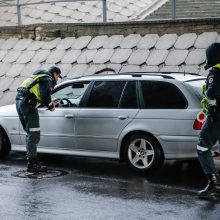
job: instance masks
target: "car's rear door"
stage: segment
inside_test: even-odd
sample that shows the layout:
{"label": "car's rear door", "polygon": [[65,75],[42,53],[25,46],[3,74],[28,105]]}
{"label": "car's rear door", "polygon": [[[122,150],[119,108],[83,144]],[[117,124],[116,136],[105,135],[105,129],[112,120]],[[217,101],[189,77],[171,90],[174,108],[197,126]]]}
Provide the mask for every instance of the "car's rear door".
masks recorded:
{"label": "car's rear door", "polygon": [[138,107],[136,91],[136,81],[95,81],[93,85],[86,101],[84,105],[80,109],[77,116],[76,121],[76,128],[75,132],[76,136],[76,148],[82,150],[103,151],[114,152],[117,150],[117,146],[118,138],[123,129],[133,120],[138,111]]}

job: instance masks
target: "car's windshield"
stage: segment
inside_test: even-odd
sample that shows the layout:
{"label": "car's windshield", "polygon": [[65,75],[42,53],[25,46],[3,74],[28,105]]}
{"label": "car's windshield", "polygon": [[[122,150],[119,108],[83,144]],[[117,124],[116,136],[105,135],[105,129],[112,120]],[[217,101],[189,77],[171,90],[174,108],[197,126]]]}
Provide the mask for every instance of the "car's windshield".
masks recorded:
{"label": "car's windshield", "polygon": [[185,83],[192,89],[196,96],[200,99],[202,99],[202,88],[205,83],[205,79],[201,79],[197,80],[193,80],[183,82]]}

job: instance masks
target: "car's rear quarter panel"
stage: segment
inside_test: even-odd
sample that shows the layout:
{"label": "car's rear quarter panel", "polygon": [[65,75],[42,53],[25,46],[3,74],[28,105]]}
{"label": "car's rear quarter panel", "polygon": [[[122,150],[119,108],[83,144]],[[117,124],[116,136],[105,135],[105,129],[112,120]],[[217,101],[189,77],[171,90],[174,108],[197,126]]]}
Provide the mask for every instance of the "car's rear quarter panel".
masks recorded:
{"label": "car's rear quarter panel", "polygon": [[198,110],[162,110],[149,110],[141,109],[138,113],[136,117],[123,131],[120,137],[121,141],[125,135],[132,132],[138,131],[142,131],[151,134],[159,141],[161,145],[166,159],[181,158],[192,158],[196,156],[196,144],[198,136],[197,132],[193,128],[193,123],[197,114]]}

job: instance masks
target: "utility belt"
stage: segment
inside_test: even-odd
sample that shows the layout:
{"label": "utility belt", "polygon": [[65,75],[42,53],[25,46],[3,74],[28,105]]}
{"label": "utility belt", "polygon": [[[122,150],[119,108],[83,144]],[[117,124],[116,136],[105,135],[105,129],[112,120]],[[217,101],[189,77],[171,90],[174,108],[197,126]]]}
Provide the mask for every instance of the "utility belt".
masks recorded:
{"label": "utility belt", "polygon": [[220,115],[220,107],[218,106],[209,106],[208,109],[208,114],[211,115],[215,116],[216,115]]}
{"label": "utility belt", "polygon": [[37,105],[37,101],[36,96],[32,93],[28,91],[27,93],[27,91],[23,91],[23,90],[19,88],[18,91],[18,93],[16,97],[16,100],[22,100],[26,103],[31,104],[29,105],[35,106]]}
{"label": "utility belt", "polygon": [[218,121],[219,121],[220,117],[220,107],[218,106],[209,106],[208,110],[208,114],[207,116],[209,119],[211,123]]}
{"label": "utility belt", "polygon": [[212,100],[205,96],[204,96],[202,100],[201,101],[202,107],[202,111],[207,115],[220,115],[220,105],[219,100],[214,99]]}

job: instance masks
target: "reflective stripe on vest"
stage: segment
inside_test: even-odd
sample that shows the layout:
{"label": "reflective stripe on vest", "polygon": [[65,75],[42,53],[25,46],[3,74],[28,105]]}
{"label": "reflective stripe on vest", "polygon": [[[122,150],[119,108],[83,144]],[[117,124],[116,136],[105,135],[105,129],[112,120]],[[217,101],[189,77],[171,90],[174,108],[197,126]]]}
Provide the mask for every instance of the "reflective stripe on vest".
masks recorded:
{"label": "reflective stripe on vest", "polygon": [[[26,79],[19,87],[22,88],[28,88],[30,86],[37,80],[44,77],[47,77],[52,78],[49,75],[45,74],[40,74],[36,76],[35,75],[32,79],[31,77]],[[41,103],[41,100],[39,88],[39,83],[37,83],[32,87],[31,87],[29,91],[35,95],[38,103]]]}

